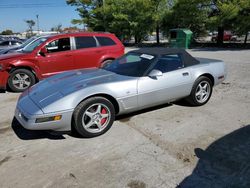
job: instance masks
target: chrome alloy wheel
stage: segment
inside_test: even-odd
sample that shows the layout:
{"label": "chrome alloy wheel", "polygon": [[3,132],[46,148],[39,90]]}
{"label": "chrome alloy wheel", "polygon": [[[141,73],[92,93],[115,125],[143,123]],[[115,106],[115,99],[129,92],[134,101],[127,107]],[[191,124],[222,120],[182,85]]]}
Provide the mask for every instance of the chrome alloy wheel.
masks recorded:
{"label": "chrome alloy wheel", "polygon": [[209,98],[211,92],[211,88],[209,83],[206,81],[201,81],[198,85],[196,89],[195,95],[196,99],[199,103],[203,103],[207,101]]}
{"label": "chrome alloy wheel", "polygon": [[84,113],[82,119],[82,124],[85,130],[91,133],[98,133],[102,131],[106,128],[110,121],[111,115],[111,113],[109,109],[106,105],[99,103],[98,103],[91,105]]}
{"label": "chrome alloy wheel", "polygon": [[23,90],[28,88],[31,84],[31,78],[29,77],[30,76],[24,73],[17,73],[17,75],[16,73],[12,79],[12,82],[13,86],[17,88],[18,89]]}

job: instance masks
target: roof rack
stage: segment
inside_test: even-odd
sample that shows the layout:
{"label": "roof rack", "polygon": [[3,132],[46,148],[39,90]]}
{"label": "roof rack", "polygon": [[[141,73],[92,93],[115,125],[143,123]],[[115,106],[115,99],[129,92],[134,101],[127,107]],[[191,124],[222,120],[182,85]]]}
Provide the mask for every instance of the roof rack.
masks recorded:
{"label": "roof rack", "polygon": [[111,34],[110,32],[102,31],[93,31],[79,30],[74,30],[70,31],[72,30],[68,30],[66,31],[61,32],[64,33],[78,33],[82,32],[91,33],[98,33]]}
{"label": "roof rack", "polygon": [[99,33],[110,34],[110,32],[104,31],[94,31],[92,32]]}

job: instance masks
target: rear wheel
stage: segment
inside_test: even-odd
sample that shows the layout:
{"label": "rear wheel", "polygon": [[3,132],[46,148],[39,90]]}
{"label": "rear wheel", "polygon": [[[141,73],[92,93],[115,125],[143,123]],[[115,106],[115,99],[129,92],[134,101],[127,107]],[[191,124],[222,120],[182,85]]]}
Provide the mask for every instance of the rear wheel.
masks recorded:
{"label": "rear wheel", "polygon": [[102,68],[106,66],[107,66],[112,63],[113,60],[106,60],[102,62],[101,66]]}
{"label": "rear wheel", "polygon": [[210,79],[206,77],[202,76],[196,80],[194,84],[190,95],[187,99],[187,100],[191,105],[196,106],[200,106],[206,104],[209,100],[212,94],[212,83]]}
{"label": "rear wheel", "polygon": [[76,108],[73,116],[74,120],[74,128],[81,136],[86,137],[93,137],[101,135],[108,131],[112,125],[115,119],[115,110],[113,105],[110,101],[105,98],[101,97],[93,97],[86,100],[79,104]]}
{"label": "rear wheel", "polygon": [[10,74],[8,81],[8,85],[11,90],[15,92],[22,92],[28,88],[35,84],[35,78],[34,74],[30,71],[26,69],[18,69],[14,71]]}
{"label": "rear wheel", "polygon": [[237,38],[233,37],[230,39],[230,41],[235,42],[237,41]]}

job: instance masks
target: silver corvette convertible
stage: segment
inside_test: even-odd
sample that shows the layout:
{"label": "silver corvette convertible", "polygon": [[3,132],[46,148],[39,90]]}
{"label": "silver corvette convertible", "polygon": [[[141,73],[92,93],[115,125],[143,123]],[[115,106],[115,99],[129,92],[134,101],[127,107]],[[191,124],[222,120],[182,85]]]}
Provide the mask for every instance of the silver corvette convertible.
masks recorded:
{"label": "silver corvette convertible", "polygon": [[133,51],[132,51],[115,60],[101,69],[96,68],[92,69],[78,70],[62,73],[44,80],[24,92],[20,97],[16,107],[15,116],[24,128],[35,130],[47,130],[64,131],[75,130],[84,137],[91,137],[98,136],[106,132],[112,125],[115,119],[115,116],[162,104],[172,102],[184,98],[192,105],[197,106],[203,105],[208,102],[211,96],[213,87],[223,81],[226,77],[225,66],[223,62],[219,60],[200,58],[194,58],[184,50],[163,48],[147,48]]}

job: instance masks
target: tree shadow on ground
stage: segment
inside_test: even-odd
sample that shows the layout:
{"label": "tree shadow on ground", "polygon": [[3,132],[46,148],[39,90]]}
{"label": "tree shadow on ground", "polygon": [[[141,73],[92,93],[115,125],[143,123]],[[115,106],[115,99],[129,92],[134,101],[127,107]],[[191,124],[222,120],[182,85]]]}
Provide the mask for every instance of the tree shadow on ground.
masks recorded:
{"label": "tree shadow on ground", "polygon": [[191,48],[190,50],[194,52],[198,51],[203,52],[211,52],[226,51],[245,51],[250,49],[244,48],[227,48],[211,47],[197,47],[195,48]]}
{"label": "tree shadow on ground", "polygon": [[250,125],[248,125],[231,133],[219,139],[213,143],[205,150],[198,148],[194,151],[199,160],[196,167],[193,171],[191,175],[185,178],[177,187],[180,188],[250,188]]}

